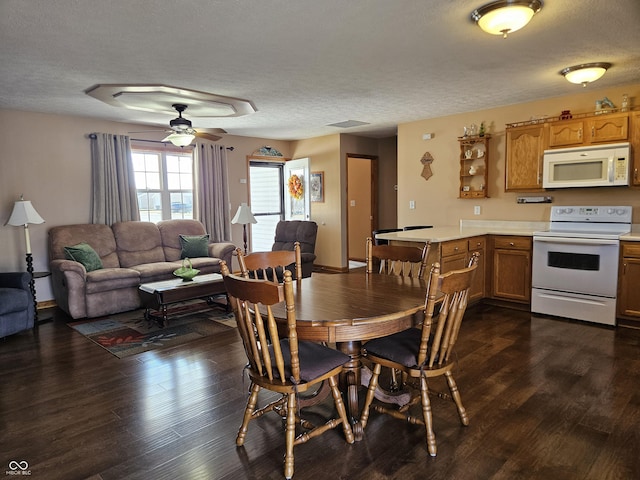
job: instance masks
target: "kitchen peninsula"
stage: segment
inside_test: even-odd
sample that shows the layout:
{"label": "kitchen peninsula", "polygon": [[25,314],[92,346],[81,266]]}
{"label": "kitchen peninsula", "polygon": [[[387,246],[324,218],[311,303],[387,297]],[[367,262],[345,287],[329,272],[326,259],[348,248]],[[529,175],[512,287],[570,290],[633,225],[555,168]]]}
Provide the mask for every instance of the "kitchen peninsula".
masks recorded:
{"label": "kitchen peninsula", "polygon": [[[427,241],[431,242],[431,246],[428,263],[440,262],[443,272],[464,267],[472,253],[476,251],[480,252],[480,260],[475,280],[470,293],[470,300],[475,301],[483,299],[510,306],[522,308],[529,308],[531,300],[532,242],[534,232],[543,231],[549,228],[549,222],[461,220],[459,226],[447,226],[379,234],[375,238],[386,240],[391,244],[403,244],[420,245]],[[640,242],[640,228],[635,224],[630,233],[620,236],[622,242]],[[623,315],[629,316],[629,308],[625,307]],[[623,279],[619,279],[619,284],[624,285]]]}

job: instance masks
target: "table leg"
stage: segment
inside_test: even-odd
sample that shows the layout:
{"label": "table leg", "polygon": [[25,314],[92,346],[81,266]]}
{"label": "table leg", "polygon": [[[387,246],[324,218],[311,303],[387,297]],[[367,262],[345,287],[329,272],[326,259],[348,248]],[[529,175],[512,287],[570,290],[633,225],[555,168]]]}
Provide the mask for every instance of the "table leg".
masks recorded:
{"label": "table leg", "polygon": [[359,399],[358,392],[360,385],[360,371],[362,366],[361,359],[361,341],[351,341],[349,342],[340,342],[336,345],[338,350],[350,356],[350,361],[345,364],[345,369],[340,378],[340,382],[341,390],[346,394],[347,413],[352,424],[353,431],[356,441],[362,440],[363,436],[363,430],[359,420]]}

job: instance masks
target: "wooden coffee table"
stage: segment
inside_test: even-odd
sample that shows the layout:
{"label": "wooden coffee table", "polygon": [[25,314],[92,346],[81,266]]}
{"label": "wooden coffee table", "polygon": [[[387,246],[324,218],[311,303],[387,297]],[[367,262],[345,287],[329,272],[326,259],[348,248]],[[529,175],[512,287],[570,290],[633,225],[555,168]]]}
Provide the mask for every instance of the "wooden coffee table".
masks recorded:
{"label": "wooden coffee table", "polygon": [[[139,287],[139,294],[144,308],[145,306],[145,317],[147,320],[154,319],[163,327],[168,321],[168,305],[189,300],[202,299],[206,299],[209,304],[212,302],[213,298],[217,296],[226,295],[222,275],[218,274],[197,275],[193,280],[187,281],[178,278],[174,279],[142,284]],[[150,312],[153,310],[160,312],[160,316],[154,315]]]}

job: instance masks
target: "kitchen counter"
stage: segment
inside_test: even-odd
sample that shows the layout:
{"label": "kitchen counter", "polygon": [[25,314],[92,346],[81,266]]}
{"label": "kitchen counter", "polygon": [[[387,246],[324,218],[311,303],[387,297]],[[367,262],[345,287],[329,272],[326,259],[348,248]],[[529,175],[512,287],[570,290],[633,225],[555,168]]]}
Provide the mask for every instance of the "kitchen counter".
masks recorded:
{"label": "kitchen counter", "polygon": [[[508,235],[533,236],[534,232],[549,229],[549,222],[496,221],[474,220],[461,220],[459,226],[445,226],[380,234],[375,237],[379,239],[400,241],[421,242],[429,241],[436,243],[489,234],[496,235]],[[640,242],[640,229],[637,234]]]}
{"label": "kitchen counter", "polygon": [[639,241],[640,243],[640,224],[634,224],[633,223],[631,232],[620,237],[620,240],[625,241]]}

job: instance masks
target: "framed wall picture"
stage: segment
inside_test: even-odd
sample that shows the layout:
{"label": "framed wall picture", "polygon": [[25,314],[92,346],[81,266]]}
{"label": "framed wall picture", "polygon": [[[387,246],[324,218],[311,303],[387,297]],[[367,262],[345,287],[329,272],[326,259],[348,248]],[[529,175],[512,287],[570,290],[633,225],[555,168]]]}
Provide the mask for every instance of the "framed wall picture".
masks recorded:
{"label": "framed wall picture", "polygon": [[324,172],[310,172],[310,198],[312,202],[324,202]]}

